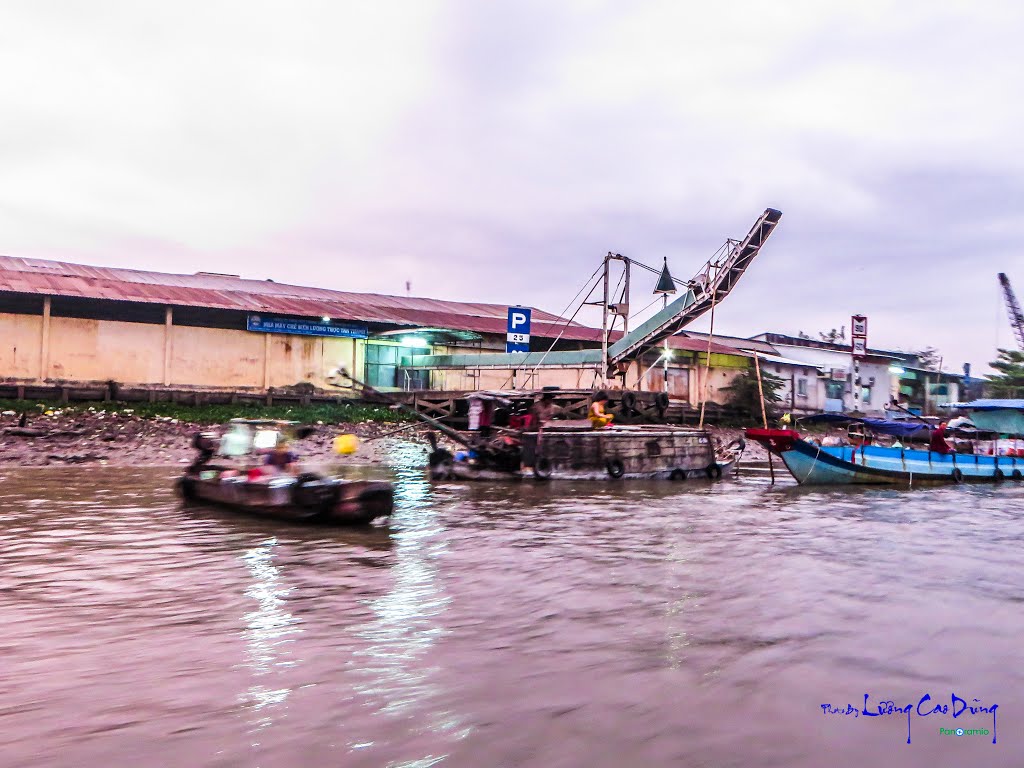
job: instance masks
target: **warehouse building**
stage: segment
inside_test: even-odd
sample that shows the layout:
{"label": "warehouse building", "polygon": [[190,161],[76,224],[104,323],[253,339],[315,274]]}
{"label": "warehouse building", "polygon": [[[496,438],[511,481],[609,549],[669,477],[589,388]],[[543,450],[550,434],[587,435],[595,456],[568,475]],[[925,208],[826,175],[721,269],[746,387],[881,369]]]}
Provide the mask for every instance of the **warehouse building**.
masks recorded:
{"label": "warehouse building", "polygon": [[[0,256],[0,384],[75,385],[112,381],[132,387],[245,391],[266,391],[300,385],[335,392],[331,373],[341,364],[377,389],[465,391],[488,388],[538,388],[589,389],[599,384],[595,365],[514,370],[485,364],[488,352],[504,352],[508,306],[346,292],[210,273],[180,275]],[[668,392],[675,399],[697,404],[706,394],[710,401],[725,402],[730,381],[750,366],[753,349],[680,335],[631,363],[617,382],[633,389]],[[532,349],[542,351],[598,350],[602,332],[533,308]]]}
{"label": "warehouse building", "polygon": [[[401,370],[401,360],[415,353],[504,350],[507,306],[342,292],[209,273],[178,275],[0,256],[0,381],[42,383],[114,381],[135,385],[239,389],[264,389],[306,384],[325,388],[331,371],[341,364],[368,377],[369,383],[385,387],[420,388],[430,385]],[[594,333],[575,324],[534,309],[534,334],[541,341],[563,334],[559,347],[575,350]]]}

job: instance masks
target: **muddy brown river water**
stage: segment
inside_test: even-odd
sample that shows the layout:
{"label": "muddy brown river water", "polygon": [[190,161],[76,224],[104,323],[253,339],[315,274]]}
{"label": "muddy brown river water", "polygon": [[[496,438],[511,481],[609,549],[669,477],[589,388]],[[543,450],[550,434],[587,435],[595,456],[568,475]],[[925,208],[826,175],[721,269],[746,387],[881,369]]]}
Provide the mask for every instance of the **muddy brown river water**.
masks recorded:
{"label": "muddy brown river water", "polygon": [[[421,451],[395,445],[391,470],[350,468],[349,474],[394,478],[398,507],[389,525],[364,532],[271,523],[204,507],[183,508],[170,491],[175,469],[70,468],[0,471],[0,766],[377,766],[393,768],[521,766],[708,766],[1023,766],[1024,668],[1024,485],[948,487],[914,491],[772,488],[759,470],[728,482],[431,485],[423,478]],[[926,714],[939,703],[958,708],[954,695],[978,712]]]}

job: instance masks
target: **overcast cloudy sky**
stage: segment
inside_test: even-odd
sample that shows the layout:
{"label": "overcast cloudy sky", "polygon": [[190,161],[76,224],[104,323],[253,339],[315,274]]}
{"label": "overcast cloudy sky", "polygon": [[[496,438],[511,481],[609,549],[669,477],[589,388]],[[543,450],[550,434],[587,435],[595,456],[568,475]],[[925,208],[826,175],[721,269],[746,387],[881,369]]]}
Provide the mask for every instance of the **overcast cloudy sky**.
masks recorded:
{"label": "overcast cloudy sky", "polygon": [[[869,314],[873,346],[912,349],[934,344],[944,353],[947,370],[969,361],[980,367],[1012,339],[995,274],[1006,270],[1024,296],[1024,67],[1022,2],[940,1],[628,2],[522,1],[402,2],[182,2],[0,2],[0,253],[166,271],[217,271],[348,290],[404,294],[409,279],[415,295],[528,304],[560,312],[608,249],[655,264],[667,256],[676,276],[689,276],[728,236],[741,237],[767,205],[784,211],[781,226],[716,317],[717,331],[735,334],[810,331],[847,325],[852,312]],[[637,280],[635,306],[646,304],[647,278]]]}

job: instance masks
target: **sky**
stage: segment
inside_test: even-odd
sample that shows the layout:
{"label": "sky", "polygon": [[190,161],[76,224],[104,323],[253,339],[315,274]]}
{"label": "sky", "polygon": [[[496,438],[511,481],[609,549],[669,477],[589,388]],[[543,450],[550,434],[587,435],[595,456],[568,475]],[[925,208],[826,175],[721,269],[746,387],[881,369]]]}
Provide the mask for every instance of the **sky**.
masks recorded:
{"label": "sky", "polygon": [[[174,272],[210,271],[353,291],[419,296],[530,305],[560,314],[609,250],[658,266],[666,257],[675,277],[690,277],[730,237],[741,238],[767,206],[783,211],[782,221],[737,288],[716,311],[716,334],[811,333],[846,326],[854,312],[869,316],[870,346],[891,349],[939,348],[947,371],[971,361],[976,373],[1013,339],[995,274],[1006,271],[1024,297],[1024,51],[1019,44],[1024,3],[988,1],[738,2],[432,1],[391,2],[212,0],[59,3],[0,1],[0,254]],[[635,273],[633,307],[648,305],[655,277]],[[577,318],[599,325],[594,309]]]}

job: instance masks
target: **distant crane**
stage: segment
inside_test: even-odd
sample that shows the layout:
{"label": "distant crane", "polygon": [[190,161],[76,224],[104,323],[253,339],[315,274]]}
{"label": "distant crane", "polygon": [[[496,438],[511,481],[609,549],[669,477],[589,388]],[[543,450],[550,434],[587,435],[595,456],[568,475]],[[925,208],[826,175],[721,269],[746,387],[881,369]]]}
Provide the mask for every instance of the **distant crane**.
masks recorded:
{"label": "distant crane", "polygon": [[1013,328],[1019,348],[1024,352],[1024,314],[1011,286],[1009,279],[1005,273],[999,273],[998,277],[1004,293],[1011,324]]}

